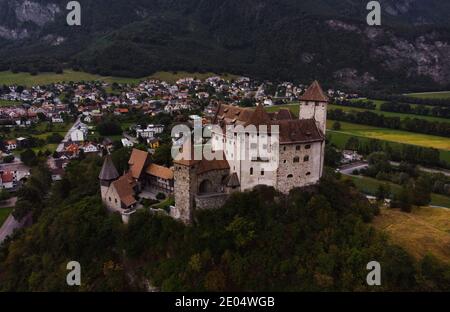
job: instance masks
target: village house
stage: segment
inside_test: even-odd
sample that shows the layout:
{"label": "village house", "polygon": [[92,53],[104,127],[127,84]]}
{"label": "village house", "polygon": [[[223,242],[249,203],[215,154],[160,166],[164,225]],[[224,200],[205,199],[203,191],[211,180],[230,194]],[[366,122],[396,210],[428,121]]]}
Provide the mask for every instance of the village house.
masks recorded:
{"label": "village house", "polygon": [[15,181],[13,172],[9,171],[5,171],[0,173],[0,187],[7,190],[12,189],[15,187],[16,181]]}
{"label": "village house", "polygon": [[8,140],[5,142],[5,146],[8,151],[11,151],[16,149],[17,147],[17,141],[15,140]]}
{"label": "village house", "polygon": [[150,124],[144,129],[137,128],[136,131],[136,137],[138,138],[140,137],[146,139],[150,139],[154,138],[155,135],[158,134],[162,133],[164,130],[164,126],[162,125],[156,125]]}

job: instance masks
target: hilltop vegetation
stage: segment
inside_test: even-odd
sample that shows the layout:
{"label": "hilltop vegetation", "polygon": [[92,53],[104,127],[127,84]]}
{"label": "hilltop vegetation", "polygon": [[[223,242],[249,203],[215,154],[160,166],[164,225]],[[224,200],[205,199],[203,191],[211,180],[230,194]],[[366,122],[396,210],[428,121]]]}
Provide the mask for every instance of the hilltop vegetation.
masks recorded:
{"label": "hilltop vegetation", "polygon": [[370,222],[378,212],[352,185],[328,175],[319,185],[308,190],[293,190],[288,197],[281,196],[268,187],[234,195],[222,209],[197,213],[195,225],[188,227],[168,217],[141,211],[133,216],[128,226],[121,225],[119,216],[108,214],[100,202],[97,177],[101,163],[100,158],[92,157],[71,164],[64,179],[52,186],[51,194],[35,224],[30,228],[23,230],[0,248],[0,290],[33,291],[56,290],[69,290],[65,278],[67,261],[78,260],[82,267],[82,291],[143,290],[148,281],[165,291],[181,291],[206,290],[213,291],[266,290],[305,291],[318,290],[355,291],[372,290],[366,285],[367,263],[375,259],[382,264],[382,286],[376,290],[448,290],[450,268],[431,256],[415,259],[400,247],[387,242],[385,237],[371,227]]}

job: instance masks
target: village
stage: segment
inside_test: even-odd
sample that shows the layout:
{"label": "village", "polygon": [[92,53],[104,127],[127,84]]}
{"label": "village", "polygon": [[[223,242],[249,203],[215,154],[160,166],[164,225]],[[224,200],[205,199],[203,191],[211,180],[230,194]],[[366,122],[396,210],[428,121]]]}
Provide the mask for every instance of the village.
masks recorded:
{"label": "village", "polygon": [[[54,180],[60,180],[69,161],[82,155],[95,154],[102,155],[117,146],[131,148],[137,144],[144,144],[152,154],[161,144],[161,137],[165,129],[164,125],[159,123],[159,116],[170,116],[169,119],[191,122],[197,118],[202,118],[204,122],[213,116],[220,102],[249,108],[259,103],[265,106],[271,106],[296,100],[307,86],[284,82],[279,84],[256,81],[246,77],[240,77],[233,81],[223,80],[219,75],[202,80],[192,77],[182,78],[171,84],[163,81],[153,80],[144,81],[136,85],[96,82],[58,83],[42,86],[25,87],[16,85],[0,86],[0,126],[1,189],[16,191],[29,175],[30,157],[32,162],[34,157],[43,154],[48,157],[48,164]],[[106,119],[116,119],[122,129],[108,129],[99,132],[99,125]],[[356,95],[347,95],[340,91],[328,90],[327,95],[342,99]],[[146,119],[156,121],[153,123],[145,123]],[[183,119],[182,114],[189,117]]]}

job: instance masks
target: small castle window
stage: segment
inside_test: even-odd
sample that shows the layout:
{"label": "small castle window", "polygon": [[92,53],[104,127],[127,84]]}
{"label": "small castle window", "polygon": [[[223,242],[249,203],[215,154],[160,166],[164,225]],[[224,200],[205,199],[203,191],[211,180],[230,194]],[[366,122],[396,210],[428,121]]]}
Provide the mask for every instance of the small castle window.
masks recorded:
{"label": "small castle window", "polygon": [[299,163],[300,159],[299,157],[294,157],[293,162],[295,163]]}
{"label": "small castle window", "polygon": [[290,174],[286,177],[289,178],[293,178],[293,176],[294,175]]}
{"label": "small castle window", "polygon": [[253,167],[251,167],[250,170],[250,175],[253,175]]}
{"label": "small castle window", "polygon": [[263,168],[261,171],[261,176],[264,176],[265,173]]}
{"label": "small castle window", "polygon": [[309,156],[308,155],[304,157],[304,162],[310,161],[309,160]]}
{"label": "small castle window", "polygon": [[301,148],[301,146],[299,145],[298,146],[297,144],[296,149],[298,152]]}
{"label": "small castle window", "polygon": [[311,147],[311,145],[307,145],[306,144],[305,149],[310,149]]}
{"label": "small castle window", "polygon": [[310,176],[311,174],[311,172],[307,172],[306,175],[306,176]]}
{"label": "small castle window", "polygon": [[112,200],[110,196],[109,199],[110,203]]}
{"label": "small castle window", "polygon": [[284,145],[283,150],[284,151],[286,151],[286,147]]}
{"label": "small castle window", "polygon": [[287,163],[287,160],[283,160],[283,163]]}
{"label": "small castle window", "polygon": [[116,198],[115,201],[116,205],[118,201],[117,200]]}

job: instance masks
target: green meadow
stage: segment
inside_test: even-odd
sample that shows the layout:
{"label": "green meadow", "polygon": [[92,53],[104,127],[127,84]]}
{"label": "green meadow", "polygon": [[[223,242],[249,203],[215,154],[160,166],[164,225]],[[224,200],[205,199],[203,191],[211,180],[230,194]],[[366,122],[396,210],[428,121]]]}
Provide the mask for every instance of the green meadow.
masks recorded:
{"label": "green meadow", "polygon": [[450,99],[450,91],[445,91],[441,92],[431,92],[417,93],[413,93],[407,94],[405,95],[418,98],[429,99]]}
{"label": "green meadow", "polygon": [[96,75],[84,72],[69,70],[64,70],[63,74],[49,73],[40,73],[36,75],[32,75],[28,73],[13,73],[10,71],[6,71],[0,72],[0,85],[11,85],[15,84],[24,86],[43,85],[60,82],[103,81],[110,84],[115,83],[113,82],[124,84],[136,84],[146,79],[154,79],[163,80],[172,83],[181,78],[190,77],[201,79],[205,79],[209,77],[219,75],[225,79],[232,79],[238,76],[227,74],[217,74],[209,72],[203,73],[173,72],[157,72],[150,76],[139,78],[116,77]]}
{"label": "green meadow", "polygon": [[[333,120],[327,120],[327,131],[332,142],[333,143],[340,148],[343,148],[348,139],[353,136],[357,137],[361,140],[375,139],[390,142],[394,144],[408,144],[439,149],[441,154],[441,159],[449,163],[450,163],[450,139],[443,137],[416,133],[392,129],[374,127],[374,126],[363,125],[341,122],[341,129],[338,131],[332,131]],[[292,113],[298,116],[299,110],[299,104],[289,104],[287,105],[273,106],[266,109],[272,112],[277,111],[282,108],[290,109]],[[339,106],[337,107],[350,110],[355,108]],[[399,114],[397,115],[403,115],[405,119],[408,114]],[[330,105],[330,108],[336,108],[336,105]]]}
{"label": "green meadow", "polygon": [[13,208],[0,208],[0,227],[1,227],[11,212],[12,212]]}

